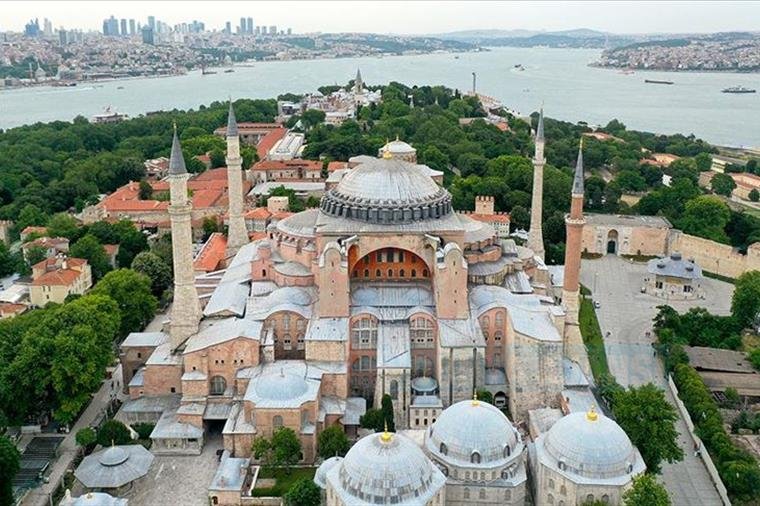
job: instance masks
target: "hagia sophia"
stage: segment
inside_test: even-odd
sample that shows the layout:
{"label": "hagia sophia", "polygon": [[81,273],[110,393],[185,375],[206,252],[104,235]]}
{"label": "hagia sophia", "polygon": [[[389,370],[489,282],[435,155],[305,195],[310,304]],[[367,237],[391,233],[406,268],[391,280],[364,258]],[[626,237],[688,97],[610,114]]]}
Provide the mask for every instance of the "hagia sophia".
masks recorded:
{"label": "hagia sophia", "polygon": [[[229,199],[226,265],[219,271],[198,275],[193,269],[190,201],[187,188],[188,175],[176,131],[169,164],[170,214],[174,269],[174,301],[165,332],[131,333],[121,347],[122,366],[129,374],[130,401],[121,409],[129,422],[149,421],[156,424],[151,436],[154,454],[198,454],[209,434],[222,435],[226,459],[250,459],[253,439],[287,426],[301,438],[303,463],[319,465],[315,479],[327,505],[405,504],[416,505],[526,504],[570,506],[596,500],[617,505],[634,477],[644,471],[643,459],[621,428],[596,408],[589,386],[590,371],[578,324],[580,258],[582,249],[584,176],[581,145],[574,175],[571,210],[566,219],[567,245],[561,284],[544,263],[541,221],[544,144],[543,113],[535,133],[534,179],[529,237],[525,247],[499,234],[491,224],[452,209],[452,196],[434,179],[435,171],[417,162],[415,149],[399,139],[383,147],[378,157],[363,156],[337,174],[318,206],[269,224],[264,238],[250,241],[244,218],[243,172],[237,122],[231,103],[226,134]],[[360,417],[386,394],[392,399],[396,432],[369,433],[360,426]],[[344,458],[317,459],[317,437],[325,428],[340,425],[354,444]],[[494,404],[477,399],[477,391],[490,391]],[[229,504],[213,495],[212,504]]]}

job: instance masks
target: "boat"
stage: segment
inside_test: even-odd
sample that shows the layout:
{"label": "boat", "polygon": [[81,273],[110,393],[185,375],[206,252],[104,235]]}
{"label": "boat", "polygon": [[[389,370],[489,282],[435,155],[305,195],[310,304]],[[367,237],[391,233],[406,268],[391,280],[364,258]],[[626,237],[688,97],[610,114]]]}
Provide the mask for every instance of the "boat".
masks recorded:
{"label": "boat", "polygon": [[525,69],[523,65],[521,64],[515,64],[513,68],[520,71],[524,71]]}
{"label": "boat", "polygon": [[735,87],[731,87],[723,89],[722,92],[723,93],[741,94],[756,93],[755,89],[746,88],[742,86],[733,86]]}
{"label": "boat", "polygon": [[92,117],[92,123],[117,123],[122,121],[128,118],[128,114],[121,114],[116,112],[112,110],[111,106],[107,106],[102,114],[97,114]]}
{"label": "boat", "polygon": [[124,89],[124,86],[119,86],[115,89],[120,90]]}
{"label": "boat", "polygon": [[223,71],[225,72],[223,73],[232,73],[236,71],[233,69],[227,69]]}
{"label": "boat", "polygon": [[672,81],[661,80],[645,79],[644,82],[646,83],[653,84],[657,84],[672,85],[675,83]]}

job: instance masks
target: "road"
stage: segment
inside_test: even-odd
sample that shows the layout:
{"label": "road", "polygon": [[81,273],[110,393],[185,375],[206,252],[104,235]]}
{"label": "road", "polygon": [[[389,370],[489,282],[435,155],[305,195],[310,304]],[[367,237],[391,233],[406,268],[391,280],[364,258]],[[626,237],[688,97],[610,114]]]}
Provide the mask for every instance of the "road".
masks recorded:
{"label": "road", "polygon": [[95,395],[90,403],[58,448],[58,457],[51,465],[48,473],[49,481],[33,489],[27,494],[22,502],[22,506],[48,506],[52,504],[51,497],[62,477],[76,456],[78,449],[75,439],[76,432],[80,429],[89,426],[104,410],[114,396],[124,397],[120,390],[122,375],[121,365],[118,365],[112,376],[112,380],[106,380]]}
{"label": "road", "polygon": [[[646,336],[658,306],[667,302],[663,299],[640,293],[647,264],[632,263],[615,255],[607,255],[599,260],[582,260],[581,282],[594,292],[594,299],[601,303],[601,307],[596,310],[603,335],[611,334],[605,340],[605,348],[611,372],[623,386],[638,385],[651,382],[663,388],[670,403],[674,402],[668,389],[660,361],[654,356],[651,337]],[[677,427],[680,434],[679,440],[685,455],[683,462],[662,465],[662,478],[675,506],[696,505],[715,506],[720,505],[721,501],[701,460],[695,456],[685,422],[680,417]],[[681,313],[691,307],[701,306],[716,314],[729,314],[733,285],[706,277],[702,282],[707,298],[696,301],[666,301]]]}

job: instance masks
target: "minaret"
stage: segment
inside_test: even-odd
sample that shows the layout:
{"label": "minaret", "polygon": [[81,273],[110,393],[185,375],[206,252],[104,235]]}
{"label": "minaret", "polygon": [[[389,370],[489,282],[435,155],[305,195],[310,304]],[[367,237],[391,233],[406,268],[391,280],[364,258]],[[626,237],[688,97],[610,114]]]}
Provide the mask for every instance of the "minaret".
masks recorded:
{"label": "minaret", "polygon": [[534,169],[533,174],[533,180],[531,210],[531,217],[528,241],[527,246],[539,257],[543,260],[545,255],[542,231],[542,211],[543,189],[543,171],[546,161],[544,155],[544,149],[545,143],[544,134],[543,111],[541,107],[535,139],[535,150],[533,162]]}
{"label": "minaret", "polygon": [[226,160],[228,185],[228,219],[227,258],[234,256],[241,247],[249,242],[243,214],[242,158],[240,154],[240,143],[237,124],[232,102],[230,101],[226,136],[227,146]]}
{"label": "minaret", "polygon": [[361,70],[357,68],[357,72],[354,85],[354,93],[357,94],[361,94],[363,90],[363,82],[362,77],[360,71]]}
{"label": "minaret", "polygon": [[571,212],[566,218],[566,246],[564,272],[564,280],[562,298],[563,305],[566,310],[566,322],[572,324],[578,324],[579,302],[579,280],[581,259],[582,235],[585,219],[583,215],[584,187],[584,173],[582,149],[583,143],[581,138],[572,189]]}
{"label": "minaret", "polygon": [[179,348],[187,338],[197,332],[201,315],[200,305],[194,282],[191,221],[192,204],[188,198],[187,181],[189,179],[175,125],[169,165],[170,204],[168,208],[171,224],[174,276],[174,289],[170,328],[170,340],[173,351]]}

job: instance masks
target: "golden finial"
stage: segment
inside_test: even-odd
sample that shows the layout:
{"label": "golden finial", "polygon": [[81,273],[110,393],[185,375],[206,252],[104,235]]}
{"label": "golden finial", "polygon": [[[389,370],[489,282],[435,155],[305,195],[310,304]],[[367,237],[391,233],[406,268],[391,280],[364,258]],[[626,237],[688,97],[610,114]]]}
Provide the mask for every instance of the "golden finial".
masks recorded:
{"label": "golden finial", "polygon": [[389,160],[390,159],[393,157],[392,153],[386,148],[383,153],[383,159]]}
{"label": "golden finial", "polygon": [[477,391],[475,391],[473,395],[472,405],[475,406],[479,406],[480,402],[478,399],[477,395]]}
{"label": "golden finial", "polygon": [[381,435],[380,438],[382,442],[387,443],[391,441],[392,439],[392,435],[393,434],[388,431],[388,425],[387,421],[388,420],[384,421],[384,431]]}
{"label": "golden finial", "polygon": [[586,414],[586,418],[587,420],[592,422],[597,421],[598,417],[598,413],[596,411],[594,406],[592,405],[589,409],[589,410]]}

